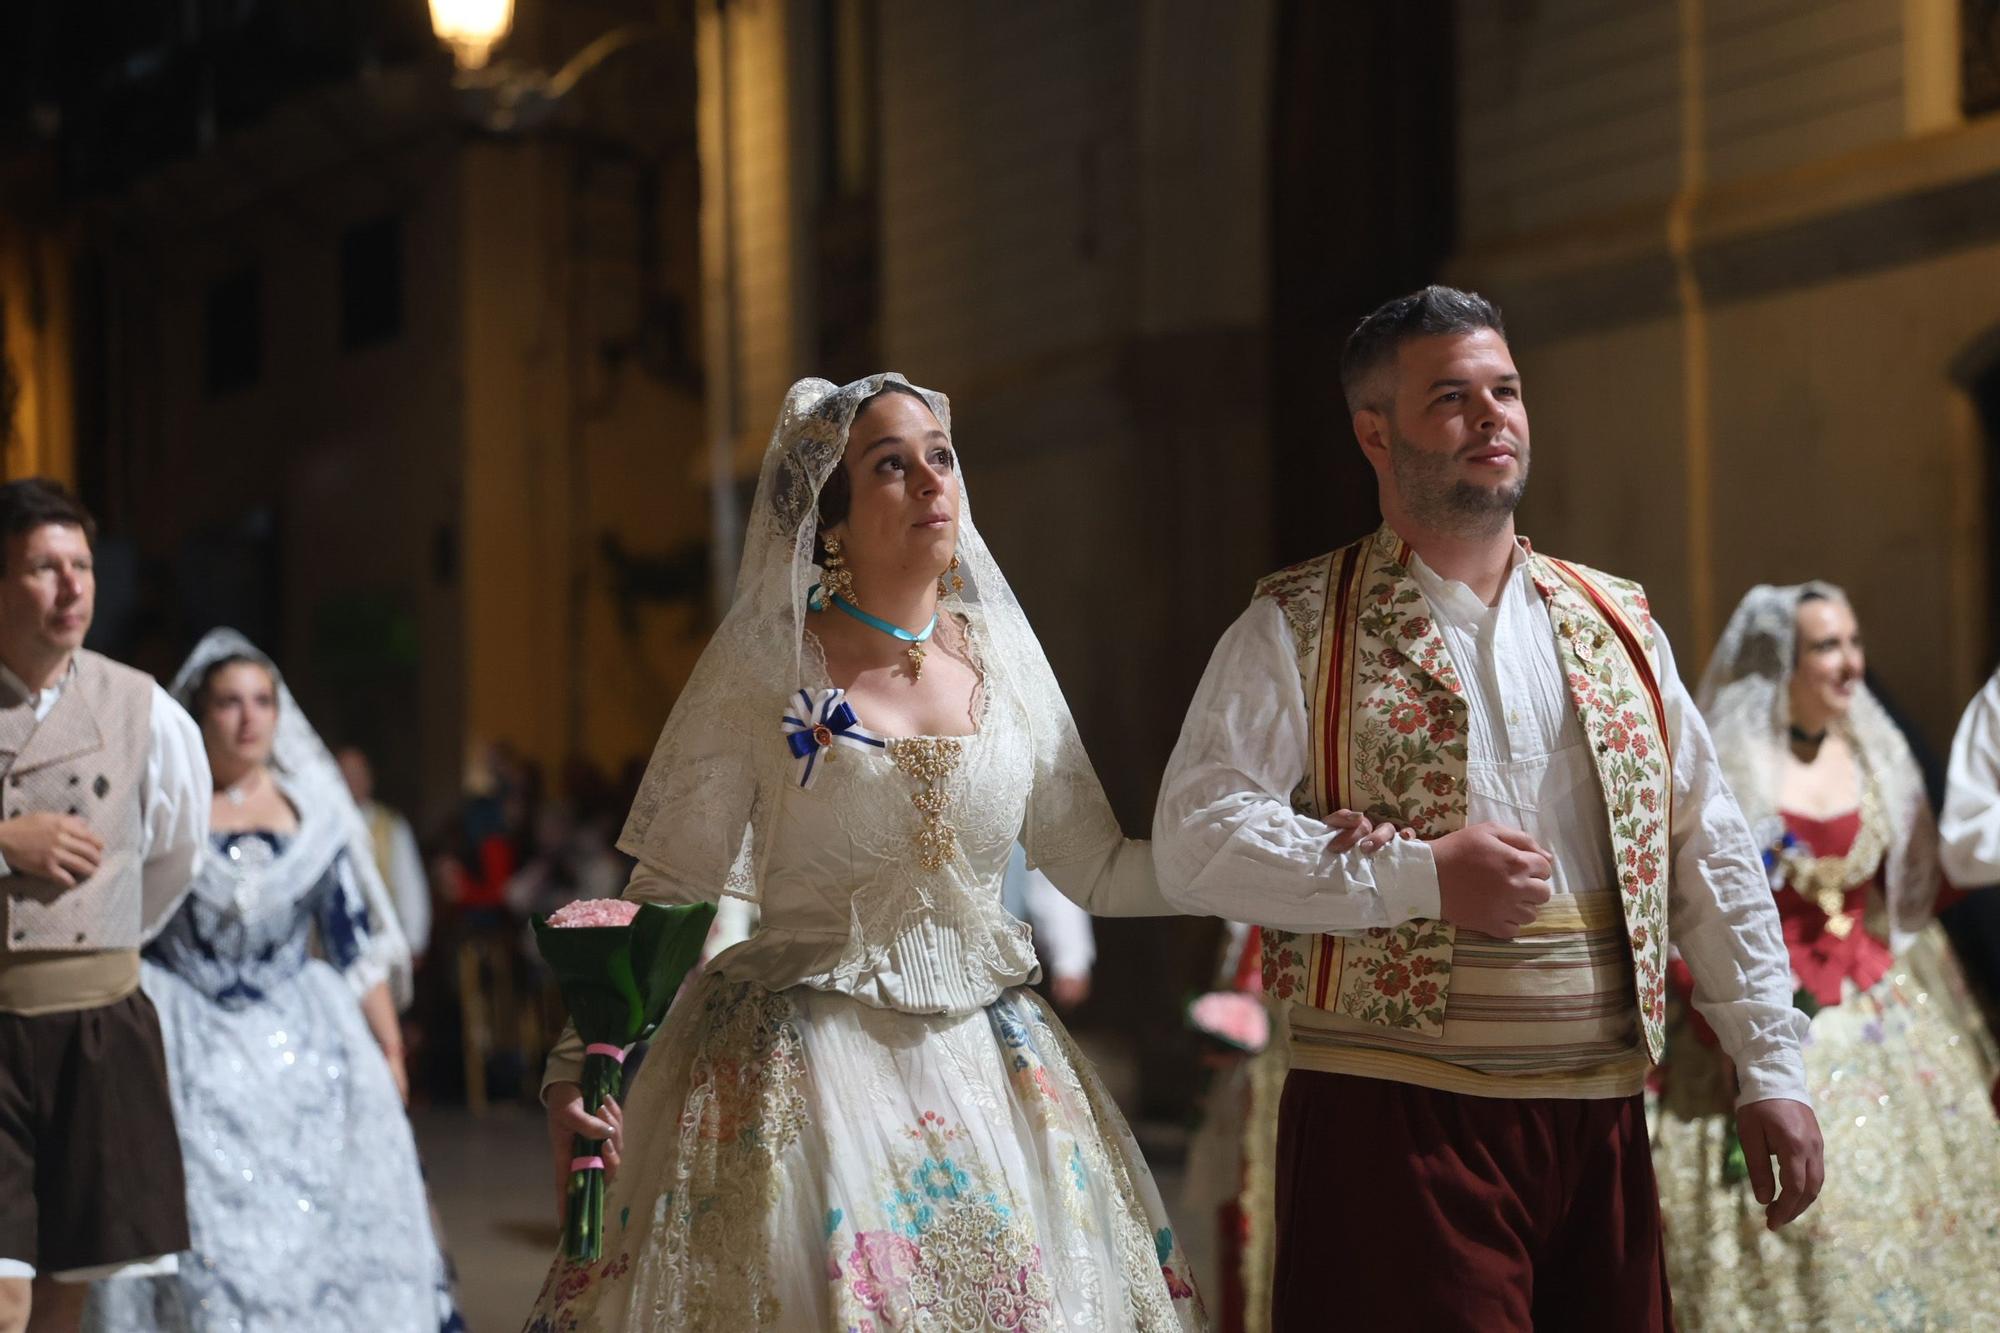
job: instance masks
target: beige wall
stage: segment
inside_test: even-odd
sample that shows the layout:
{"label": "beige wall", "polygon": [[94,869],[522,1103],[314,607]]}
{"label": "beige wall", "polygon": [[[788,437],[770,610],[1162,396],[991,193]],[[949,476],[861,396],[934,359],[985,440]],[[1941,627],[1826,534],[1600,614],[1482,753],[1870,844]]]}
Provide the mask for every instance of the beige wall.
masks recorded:
{"label": "beige wall", "polygon": [[1736,180],[1899,137],[1905,128],[1904,71],[1906,4],[1900,0],[1707,0],[1702,7],[1700,69],[1706,174],[1712,182]]}
{"label": "beige wall", "polygon": [[1690,184],[1741,181],[1807,161],[1832,157],[1950,122],[1955,99],[1912,84],[1950,79],[1950,5],[1929,0],[1544,0],[1532,5],[1468,4],[1459,6],[1460,130],[1463,235],[1469,245],[1629,209],[1655,207]]}
{"label": "beige wall", "polygon": [[1663,628],[1683,659],[1702,650],[1694,638],[1689,586],[1681,331],[1677,319],[1656,319],[1585,336],[1542,343],[1526,340],[1517,350],[1531,422],[1531,484],[1518,520],[1520,530],[1541,548],[1644,581]]}
{"label": "beige wall", "polygon": [[1959,712],[1993,664],[1982,660],[1985,638],[1964,621],[1992,611],[1965,555],[1984,546],[1984,524],[1965,530],[1959,500],[1983,495],[1980,461],[1967,453],[1961,391],[1949,380],[1948,369],[1974,339],[2000,323],[2000,243],[1974,250],[1716,309],[1712,314],[1714,400],[1717,589],[1725,609],[1753,582],[1826,578],[1849,589],[1868,637],[1871,662],[1935,745],[1947,745]]}
{"label": "beige wall", "polygon": [[2000,318],[2000,122],[1956,124],[1950,70],[1935,48],[1950,14],[1928,0],[1682,7],[1705,15],[1700,57],[1704,146],[1678,201],[1632,206],[1606,196],[1558,224],[1481,237],[1471,220],[1454,274],[1508,304],[1536,430],[1535,477],[1522,525],[1544,545],[1645,579],[1691,683],[1736,600],[1751,584],[1825,577],[1850,588],[1885,684],[1934,746],[1944,747],[1964,701],[1990,669],[1985,472],[1996,443],[1983,440],[1952,370]]}
{"label": "beige wall", "polygon": [[[572,754],[590,758],[612,774],[630,757],[646,753],[696,655],[706,626],[706,599],[637,604],[629,629],[619,609],[601,540],[610,535],[630,556],[660,561],[709,538],[707,495],[696,475],[705,432],[699,395],[662,384],[633,365],[607,366],[602,349],[628,330],[640,281],[621,206],[630,200],[631,178],[614,164],[579,173],[575,150],[551,139],[475,144],[463,155],[463,400],[465,686],[464,737],[469,755],[490,742],[509,740],[553,774]],[[692,182],[671,176],[663,182],[662,208],[677,236],[692,233]],[[683,243],[681,266],[672,276],[684,292],[695,283],[692,249]]]}
{"label": "beige wall", "polygon": [[11,436],[1,440],[5,479],[42,474],[70,482],[74,479],[75,405],[69,353],[72,343],[71,247],[68,238],[0,217],[0,347],[15,388]]}
{"label": "beige wall", "polygon": [[[296,108],[234,144],[230,160],[197,159],[166,168],[86,217],[80,229],[107,266],[102,348],[114,396],[97,404],[107,532],[133,539],[149,558],[184,559],[200,534],[241,527],[254,511],[276,522],[275,569],[206,569],[201,578],[276,585],[278,641],[264,641],[331,742],[350,737],[373,743],[384,794],[435,812],[457,787],[459,623],[455,589],[439,578],[435,555],[457,524],[457,274],[449,260],[457,229],[457,188],[449,164],[453,141],[389,86],[380,105],[343,92],[337,105]],[[348,350],[340,345],[340,239],[347,227],[393,214],[403,225],[404,329],[377,346]],[[259,274],[261,370],[253,385],[216,396],[204,384],[205,301],[216,279],[247,266]],[[356,646],[341,630],[358,608],[393,614],[416,639],[400,658],[382,641]],[[187,637],[210,627],[190,622],[144,644],[147,668],[170,673]],[[144,587],[156,625],[171,622],[179,601],[211,589]],[[359,699],[346,687],[358,659],[377,694]],[[358,718],[366,709],[393,710],[394,717]],[[330,116],[343,118],[343,134],[327,133]]]}
{"label": "beige wall", "polygon": [[565,741],[565,712],[574,685],[566,608],[571,564],[574,471],[569,447],[565,284],[569,277],[561,235],[562,195],[549,187],[561,178],[565,155],[553,147],[518,141],[473,145],[462,159],[464,332],[459,374],[463,385],[463,602],[467,651],[463,739],[468,752],[504,739],[546,762],[559,760]]}
{"label": "beige wall", "polygon": [[[706,599],[639,600],[621,615],[603,538],[639,561],[671,559],[708,538],[708,507],[694,468],[704,439],[695,362],[670,383],[647,372],[657,343],[635,344],[655,284],[689,302],[683,335],[698,337],[695,160],[666,156],[652,179],[661,273],[641,272],[640,160],[600,140],[586,150],[552,135],[469,139],[433,107],[400,102],[394,86],[343,92],[337,116],[302,106],[233,145],[229,160],[197,159],[148,179],[97,225],[110,234],[123,400],[107,409],[106,465],[117,500],[109,520],[161,557],[183,549],[190,536],[265,505],[279,520],[283,642],[269,644],[324,728],[373,738],[386,792],[439,816],[458,796],[468,756],[490,741],[511,741],[553,773],[574,753],[612,770],[649,748],[705,631]],[[384,344],[351,350],[340,347],[339,242],[346,227],[390,213],[403,223],[405,328]],[[262,275],[263,371],[254,387],[216,397],[203,387],[203,302],[215,278],[247,263]],[[356,604],[395,607],[415,633],[413,658],[362,728],[334,657],[355,650],[338,632]],[[243,170],[244,160],[283,165],[264,177]],[[326,133],[337,118],[362,141]]]}
{"label": "beige wall", "polygon": [[1826,578],[1850,590],[1869,640],[1871,663],[1934,745],[1945,746],[1964,702],[1989,670],[1983,617],[1992,614],[1983,574],[1988,517],[1982,512],[1987,451],[1949,370],[1973,342],[2000,325],[2000,243],[1910,264],[1706,308],[1701,354],[1709,385],[1706,429],[1711,442],[1709,593],[1715,622],[1702,633],[1695,624],[1692,559],[1699,533],[1690,526],[1684,323],[1672,316],[1519,347],[1534,427],[1534,477],[1520,524],[1542,546],[1643,580],[1691,687],[1729,611],[1752,583]]}
{"label": "beige wall", "polygon": [[2000,326],[2000,244],[1705,308],[1709,392],[1702,401],[1710,444],[1710,540],[1705,544],[1711,624],[1696,627],[1696,533],[1690,513],[1685,323],[1671,316],[1518,347],[1534,424],[1534,477],[1519,523],[1540,546],[1644,580],[1691,690],[1724,621],[1749,584],[1827,578],[1849,589],[1868,637],[1870,662],[1933,746],[1947,746],[1959,712],[1993,665],[1984,656],[1991,594],[1984,587],[1984,467],[1988,453],[1949,370],[1974,340]]}
{"label": "beige wall", "polygon": [[1460,4],[1458,32],[1461,211],[1463,235],[1472,242],[1670,195],[1678,182],[1682,115],[1680,100],[1680,5],[1674,0],[1640,0],[1609,4],[1596,0],[1550,0],[1532,5]]}
{"label": "beige wall", "polygon": [[1178,716],[1217,632],[1240,608],[1269,558],[1263,401],[1269,5],[1208,11],[1167,4],[948,6],[893,0],[882,7],[883,329],[887,363],[952,394],[975,514],[1035,623],[1128,828],[1142,833]]}
{"label": "beige wall", "polygon": [[[721,266],[726,246],[728,266],[717,292],[727,306],[709,357],[727,376],[714,382],[732,397],[738,472],[753,478],[778,408],[792,380],[809,373],[799,335],[805,279],[796,262],[802,242],[797,178],[801,170],[793,127],[791,60],[795,25],[789,3],[764,0],[758,4],[726,6],[719,21],[710,17],[709,58],[702,71],[702,94],[711,104],[706,114],[727,125],[727,140],[718,134],[703,164],[705,193],[711,208],[723,208],[727,231],[709,230],[707,264]],[[726,26],[726,44],[715,29]]]}

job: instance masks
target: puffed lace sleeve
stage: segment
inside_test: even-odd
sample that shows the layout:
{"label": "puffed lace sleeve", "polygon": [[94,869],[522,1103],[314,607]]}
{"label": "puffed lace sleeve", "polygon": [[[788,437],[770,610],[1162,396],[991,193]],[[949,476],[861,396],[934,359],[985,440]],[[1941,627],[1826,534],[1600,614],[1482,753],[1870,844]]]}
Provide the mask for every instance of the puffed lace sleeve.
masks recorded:
{"label": "puffed lace sleeve", "polygon": [[781,720],[786,699],[755,700],[717,679],[727,672],[729,648],[718,639],[705,653],[663,729],[617,846],[640,863],[623,896],[670,904],[718,900],[725,894],[753,901],[758,900],[761,842],[754,832],[763,812],[760,779],[785,752]]}

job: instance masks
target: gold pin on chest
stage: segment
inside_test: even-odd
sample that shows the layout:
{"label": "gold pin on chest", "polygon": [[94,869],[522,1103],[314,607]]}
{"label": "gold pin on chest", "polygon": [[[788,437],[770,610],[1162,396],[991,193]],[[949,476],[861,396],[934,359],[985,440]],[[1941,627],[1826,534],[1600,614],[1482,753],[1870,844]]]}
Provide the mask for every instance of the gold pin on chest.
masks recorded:
{"label": "gold pin on chest", "polygon": [[892,740],[887,743],[887,754],[896,767],[923,785],[911,798],[921,817],[914,844],[918,863],[925,871],[938,872],[957,854],[956,833],[946,818],[951,799],[945,783],[962,755],[963,745],[956,737],[923,737]]}

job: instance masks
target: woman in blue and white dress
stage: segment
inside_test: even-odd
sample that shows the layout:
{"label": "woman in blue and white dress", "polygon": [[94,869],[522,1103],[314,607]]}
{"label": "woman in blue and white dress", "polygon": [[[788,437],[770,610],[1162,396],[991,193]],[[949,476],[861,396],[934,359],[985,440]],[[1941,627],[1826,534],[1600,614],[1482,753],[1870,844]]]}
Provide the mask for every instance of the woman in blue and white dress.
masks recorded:
{"label": "woman in blue and white dress", "polygon": [[144,954],[143,987],[159,1013],[186,1173],[192,1247],[173,1276],[97,1285],[85,1321],[91,1333],[219,1333],[223,1330],[438,1330],[458,1327],[407,1117],[395,991],[409,986],[409,955],[370,853],[364,825],[333,760],[290,696],[274,664],[234,630],[216,630],[201,641],[171,690],[200,725],[215,783],[209,849],[189,896]]}
{"label": "woman in blue and white dress", "polygon": [[[1097,914],[1167,914],[1147,846],[1122,837],[1041,649],[965,506],[945,398],[883,374],[842,387],[810,379],[792,387],[765,459],[733,603],[670,715],[619,844],[639,862],[625,896],[671,903],[734,896],[759,904],[757,933],[719,955],[679,998],[632,1086],[619,1171],[606,1193],[604,1255],[592,1264],[557,1261],[527,1326],[534,1333],[666,1333],[670,1330],[1188,1330],[1206,1326],[1182,1250],[1131,1133],[1088,1062],[1030,985],[1039,971],[1028,930],[1002,907],[1002,882],[1015,841],[1063,893]],[[570,1131],[583,1128],[573,1040],[552,1056],[547,1092],[557,1179],[568,1172]]]}

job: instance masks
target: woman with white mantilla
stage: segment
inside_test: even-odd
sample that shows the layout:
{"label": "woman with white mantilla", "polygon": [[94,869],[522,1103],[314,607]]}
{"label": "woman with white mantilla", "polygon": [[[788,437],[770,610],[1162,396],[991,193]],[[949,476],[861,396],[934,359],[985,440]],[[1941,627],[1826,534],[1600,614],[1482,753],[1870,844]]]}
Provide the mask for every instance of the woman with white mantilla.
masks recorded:
{"label": "woman with white mantilla", "polygon": [[1673,1015],[1654,1127],[1654,1149],[1677,1317],[1687,1330],[1977,1328],[1993,1324],[1993,1274],[2000,1261],[2000,1130],[1986,1096],[1995,1069],[1992,1045],[1933,909],[1940,885],[1938,835],[1918,768],[1905,740],[1864,683],[1864,651],[1856,616],[1844,593],[1828,583],[1754,587],[1739,605],[1703,679],[1699,697],[1725,773],[1769,867],[1800,1009],[1812,1016],[1804,1055],[1809,1088],[1824,1127],[1827,1185],[1816,1209],[1786,1231],[1767,1231],[1727,1131],[1734,1076],[1684,1002]]}
{"label": "woman with white mantilla", "polygon": [[1166,914],[1146,845],[1122,837],[1039,645],[964,504],[946,398],[882,374],[843,387],[805,379],[789,392],[763,465],[734,602],[670,715],[619,845],[639,860],[626,896],[673,904],[736,895],[759,903],[759,931],[717,957],[670,1012],[623,1109],[596,1123],[580,1112],[575,1041],[552,1056],[547,1097],[558,1182],[567,1172],[570,1133],[627,1130],[607,1200],[605,1254],[594,1264],[554,1264],[529,1330],[810,1329],[1191,1329],[1206,1323],[1152,1180],[1122,1116],[1055,1015],[1028,987],[1039,973],[1028,930],[1001,906],[1001,881],[1015,840],[1062,891],[1099,915]]}
{"label": "woman with white mantilla", "polygon": [[199,723],[214,781],[209,847],[187,899],[145,952],[142,985],[158,1010],[185,1170],[191,1246],[172,1276],[96,1284],[85,1319],[89,1333],[218,1333],[240,1329],[460,1330],[403,1102],[407,1094],[395,998],[409,989],[409,955],[362,820],[337,766],[268,658],[234,630],[217,629],[203,639],[173,681],[172,693]]}

